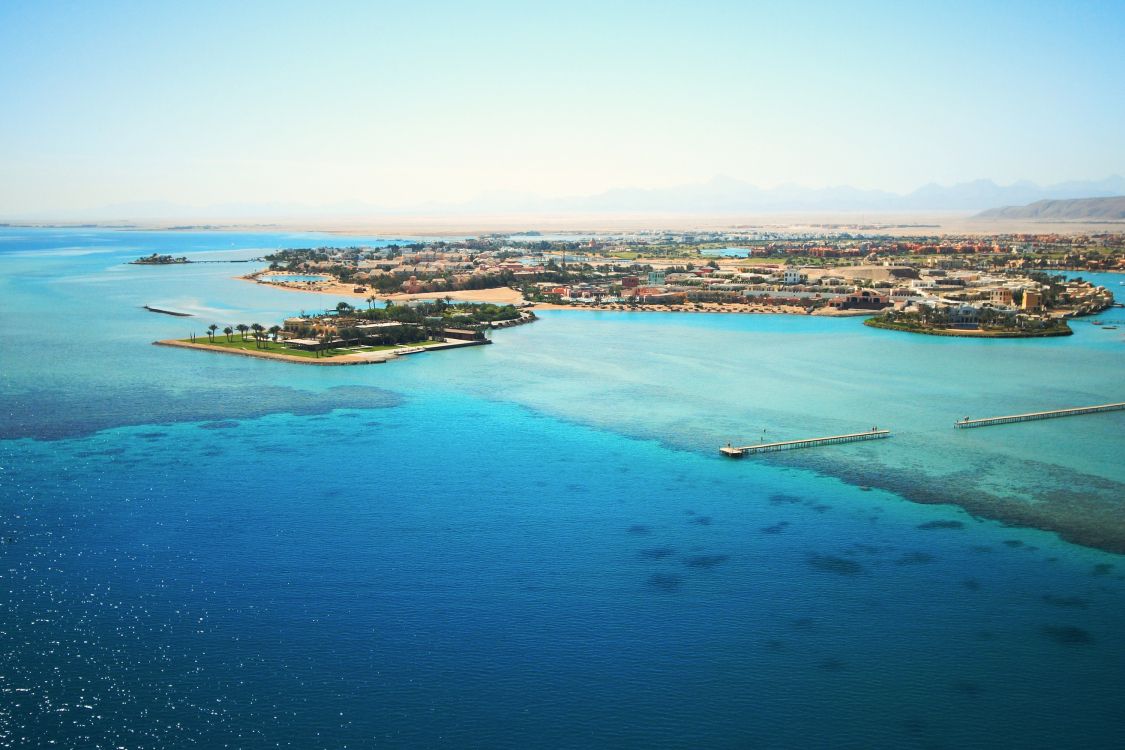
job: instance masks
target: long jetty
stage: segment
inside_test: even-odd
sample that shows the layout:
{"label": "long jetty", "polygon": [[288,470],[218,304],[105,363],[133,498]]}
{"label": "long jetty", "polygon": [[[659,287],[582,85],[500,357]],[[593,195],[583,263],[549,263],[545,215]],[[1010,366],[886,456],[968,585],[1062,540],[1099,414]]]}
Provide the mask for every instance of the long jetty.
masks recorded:
{"label": "long jetty", "polygon": [[887,430],[876,429],[863,432],[841,435],[794,440],[759,444],[747,446],[732,446],[728,444],[720,449],[722,454],[732,458],[736,458],[751,454],[814,447],[824,445],[879,439],[890,437],[891,433]]}
{"label": "long jetty", "polygon": [[966,418],[955,422],[955,428],[965,429],[1037,420],[1048,419],[1112,411],[1125,410],[1125,402],[1045,411],[1021,414],[975,419]]}
{"label": "long jetty", "polygon": [[143,309],[151,312],[156,313],[179,317],[193,317],[194,315],[190,313],[175,311],[156,307],[149,305],[144,305]]}

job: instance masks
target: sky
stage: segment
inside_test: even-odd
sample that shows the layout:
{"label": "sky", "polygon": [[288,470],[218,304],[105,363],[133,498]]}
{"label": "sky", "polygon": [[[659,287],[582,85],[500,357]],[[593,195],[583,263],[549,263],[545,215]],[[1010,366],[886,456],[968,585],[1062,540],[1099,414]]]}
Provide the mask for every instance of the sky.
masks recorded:
{"label": "sky", "polygon": [[1125,2],[628,2],[234,2],[70,2],[0,0],[0,215],[75,213],[107,205],[152,201],[198,206],[228,203],[365,204],[394,208],[449,204],[491,194],[587,195],[618,187],[663,187],[727,176],[759,185],[849,186],[905,192],[931,182],[1100,179],[1125,169]]}

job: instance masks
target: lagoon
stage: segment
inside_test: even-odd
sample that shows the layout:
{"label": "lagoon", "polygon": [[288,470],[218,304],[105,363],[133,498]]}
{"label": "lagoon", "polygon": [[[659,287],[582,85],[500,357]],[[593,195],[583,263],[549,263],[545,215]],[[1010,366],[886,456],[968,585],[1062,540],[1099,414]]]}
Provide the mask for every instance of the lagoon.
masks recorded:
{"label": "lagoon", "polygon": [[705,256],[716,257],[726,257],[747,258],[751,256],[752,248],[736,247],[727,247],[725,248],[707,248],[702,250],[701,254]]}

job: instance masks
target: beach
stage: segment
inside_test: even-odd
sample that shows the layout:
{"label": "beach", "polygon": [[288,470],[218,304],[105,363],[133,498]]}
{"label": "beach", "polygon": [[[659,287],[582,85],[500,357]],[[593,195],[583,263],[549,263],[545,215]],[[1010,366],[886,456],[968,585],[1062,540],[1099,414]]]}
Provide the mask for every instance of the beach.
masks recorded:
{"label": "beach", "polygon": [[[271,287],[293,291],[326,295],[338,298],[366,300],[371,297],[383,302],[402,303],[415,300],[431,300],[448,299],[461,302],[484,302],[515,305],[533,310],[612,310],[635,312],[778,314],[807,315],[807,309],[799,306],[781,305],[706,303],[689,303],[681,305],[669,305],[649,304],[632,306],[621,303],[586,303],[562,304],[542,302],[528,302],[518,290],[507,287],[442,292],[379,294],[373,291],[355,292],[355,285],[333,281],[310,283],[301,282],[287,283],[269,283]],[[871,311],[824,311],[817,314],[835,316],[871,315]],[[234,278],[258,283],[254,274]]]}
{"label": "beach", "polygon": [[[322,294],[344,299],[366,300],[371,297],[384,301],[399,303],[416,300],[430,300],[447,299],[466,302],[488,302],[498,304],[523,304],[524,300],[519,291],[507,287],[467,290],[455,290],[409,294],[405,293],[383,294],[370,289],[362,292],[355,292],[356,284],[345,284],[335,280],[331,281],[310,283],[302,282],[258,282],[256,277],[259,272],[252,274],[236,277],[240,280],[268,284],[272,287],[293,291]],[[282,274],[278,274],[277,278],[285,278]]]}
{"label": "beach", "polygon": [[687,303],[678,305],[646,304],[631,305],[620,303],[591,303],[577,302],[573,304],[532,303],[531,310],[579,310],[633,312],[700,314],[772,314],[805,315],[809,314],[806,308],[790,305],[771,305],[727,303]]}

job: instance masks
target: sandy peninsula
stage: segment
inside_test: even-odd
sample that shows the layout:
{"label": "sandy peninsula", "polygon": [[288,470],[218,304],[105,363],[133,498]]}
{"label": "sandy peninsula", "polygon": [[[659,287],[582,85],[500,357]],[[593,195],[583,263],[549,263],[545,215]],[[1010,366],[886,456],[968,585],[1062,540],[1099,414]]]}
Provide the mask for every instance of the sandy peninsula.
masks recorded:
{"label": "sandy peninsula", "polygon": [[171,339],[152,342],[154,345],[175,347],[264,359],[318,366],[341,366],[375,364],[391,361],[400,357],[430,351],[476,346],[492,343],[489,341],[459,341],[400,346],[395,348],[373,351],[357,351],[350,353],[317,358],[285,354],[274,351],[246,350],[210,345],[204,341],[196,342]]}
{"label": "sandy peninsula", "polygon": [[[427,292],[411,294],[399,293],[387,295],[372,291],[354,292],[355,285],[335,281],[313,282],[259,282],[253,274],[237,277],[241,280],[266,284],[281,289],[322,294],[341,299],[351,299],[366,300],[373,297],[381,301],[389,301],[397,304],[415,300],[428,300],[447,299],[464,302],[482,302],[522,306],[532,310],[587,310],[643,312],[710,313],[772,314],[808,315],[806,308],[792,305],[774,306],[754,304],[703,303],[679,305],[646,305],[635,307],[613,303],[582,303],[571,305],[548,303],[537,303],[529,304],[518,290],[507,287],[483,289]],[[871,311],[844,311],[840,313],[819,313],[831,315],[870,315]]]}
{"label": "sandy peninsula", "polygon": [[773,306],[754,304],[697,303],[674,305],[649,304],[633,307],[625,304],[607,303],[598,304],[590,303],[583,303],[571,305],[548,303],[535,303],[528,309],[537,310],[580,310],[603,311],[636,312],[693,313],[777,314],[808,315],[806,308],[791,305]]}
{"label": "sandy peninsula", "polygon": [[[526,303],[522,295],[518,290],[507,287],[484,289],[439,291],[410,294],[405,293],[381,294],[371,289],[361,292],[355,292],[356,285],[343,283],[335,280],[320,282],[261,282],[256,278],[256,274],[235,277],[240,280],[263,284],[275,288],[292,291],[318,293],[335,297],[365,300],[373,297],[379,300],[400,303],[413,300],[425,300],[450,299],[454,301],[520,305]],[[277,274],[277,278],[284,278],[283,274]]]}

